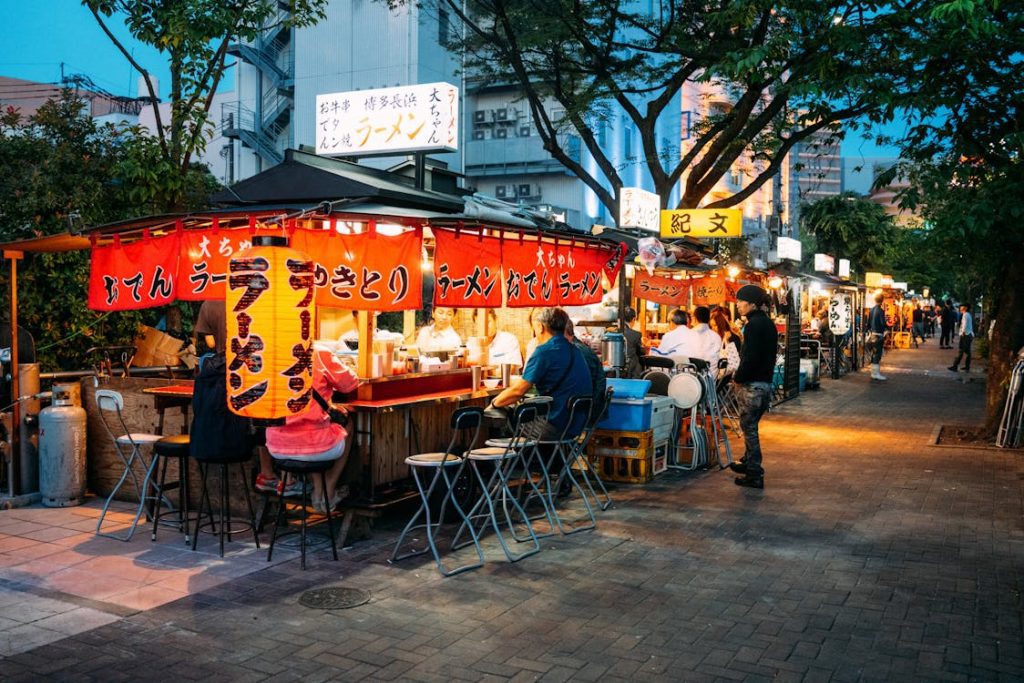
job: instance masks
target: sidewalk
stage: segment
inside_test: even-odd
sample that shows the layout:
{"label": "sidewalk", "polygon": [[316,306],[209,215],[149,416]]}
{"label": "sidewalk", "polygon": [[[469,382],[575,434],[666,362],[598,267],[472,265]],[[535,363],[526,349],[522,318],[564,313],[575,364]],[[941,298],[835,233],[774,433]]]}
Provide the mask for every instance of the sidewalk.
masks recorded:
{"label": "sidewalk", "polygon": [[[0,566],[0,649],[4,619],[59,634],[48,643],[0,659],[0,676],[7,680],[135,680],[172,677],[190,680],[536,680],[807,680],[1022,680],[1024,667],[1021,591],[1024,568],[1024,453],[932,446],[936,425],[981,422],[985,382],[980,365],[966,378],[946,370],[952,356],[930,342],[921,348],[887,353],[882,366],[889,382],[871,382],[866,372],[846,376],[778,407],[762,421],[767,489],[758,492],[734,486],[728,472],[662,474],[652,485],[615,490],[616,506],[599,516],[598,531],[542,540],[543,552],[510,567],[487,537],[488,564],[479,570],[444,580],[425,559],[390,565],[386,561],[403,519],[385,520],[374,539],[345,550],[337,564],[323,551],[310,556],[308,572],[299,571],[297,554],[284,552],[272,567],[238,543],[242,556],[225,558],[221,571],[245,566],[227,580],[210,586],[181,584],[187,595],[159,605],[129,607],[99,593],[80,607],[105,615],[72,635],[47,627],[45,609],[22,608],[12,619],[5,606],[28,598],[75,602],[68,587],[44,589],[31,577],[46,564]],[[297,604],[302,591],[331,584],[371,590],[371,602],[349,610],[317,611]],[[5,557],[18,558],[18,540],[30,535],[3,526],[13,512],[0,512],[0,542]],[[129,545],[134,553],[149,553],[148,527]]]}

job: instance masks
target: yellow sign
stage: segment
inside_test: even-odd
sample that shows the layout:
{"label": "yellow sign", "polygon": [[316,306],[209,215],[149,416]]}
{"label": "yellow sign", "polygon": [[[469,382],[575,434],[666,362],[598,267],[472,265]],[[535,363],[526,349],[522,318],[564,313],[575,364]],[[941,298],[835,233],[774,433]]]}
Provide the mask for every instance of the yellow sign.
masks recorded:
{"label": "yellow sign", "polygon": [[738,209],[685,209],[681,210],[662,210],[660,216],[660,236],[664,238],[680,238],[684,237],[705,238],[736,238],[742,236],[742,211]]}

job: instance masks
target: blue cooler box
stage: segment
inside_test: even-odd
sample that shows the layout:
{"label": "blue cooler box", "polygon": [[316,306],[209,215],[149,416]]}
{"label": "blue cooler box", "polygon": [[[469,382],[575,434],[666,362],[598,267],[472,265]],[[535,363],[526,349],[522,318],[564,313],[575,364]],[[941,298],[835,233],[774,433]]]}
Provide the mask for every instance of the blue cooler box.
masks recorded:
{"label": "blue cooler box", "polygon": [[646,431],[651,429],[652,418],[656,396],[636,399],[628,399],[612,398],[605,417],[597,425],[597,429],[621,431]]}

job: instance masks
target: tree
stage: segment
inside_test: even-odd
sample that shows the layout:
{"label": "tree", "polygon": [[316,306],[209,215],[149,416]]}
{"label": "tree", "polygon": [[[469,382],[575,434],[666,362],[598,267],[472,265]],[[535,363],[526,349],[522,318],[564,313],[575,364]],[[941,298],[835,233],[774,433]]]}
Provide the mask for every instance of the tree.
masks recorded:
{"label": "tree", "polygon": [[[913,111],[912,128],[903,143],[902,164],[878,180],[882,185],[898,173],[908,176],[912,186],[902,197],[903,205],[920,210],[928,222],[927,253],[957,274],[959,298],[972,306],[983,292],[987,315],[995,319],[989,350],[987,393],[987,428],[995,432],[1006,396],[1007,381],[1017,352],[1024,343],[1024,261],[1020,255],[1024,237],[1024,210],[1019,199],[1024,196],[1024,91],[1020,88],[1018,68],[1024,56],[1024,7],[1020,0],[953,0],[931,3],[905,30],[909,59],[892,75],[905,105]],[[987,331],[979,325],[975,333],[983,336]]]}
{"label": "tree", "polygon": [[[838,258],[848,258],[851,262],[851,269],[860,272],[871,270],[887,270],[892,266],[893,249],[899,237],[899,231],[882,206],[861,197],[854,193],[847,192],[842,194],[821,199],[801,209],[801,235],[813,236],[815,249],[819,252],[831,254]],[[805,253],[805,259],[811,258],[814,252]]]}
{"label": "tree", "polygon": [[170,70],[170,120],[165,122],[159,110],[154,106],[156,118],[156,146],[146,151],[146,172],[166,177],[163,194],[152,198],[166,211],[182,210],[188,202],[189,183],[186,178],[195,156],[204,150],[210,124],[210,106],[224,73],[229,44],[242,40],[253,40],[267,27],[282,23],[291,26],[309,25],[323,17],[327,0],[288,0],[286,14],[281,12],[282,3],[269,0],[167,0],[163,2],[138,2],[134,0],[83,0],[104,32],[135,69],[144,77],[151,102],[159,101],[150,73],[114,35],[106,22],[116,15],[123,19],[135,39],[152,46],[167,57]]}
{"label": "tree", "polygon": [[[792,146],[816,133],[837,134],[840,122],[870,115],[878,120],[890,114],[887,68],[900,57],[892,47],[901,12],[885,6],[818,0],[707,2],[663,1],[650,5],[622,0],[431,0],[438,10],[459,17],[466,27],[466,39],[456,41],[466,52],[468,73],[484,82],[511,83],[521,89],[546,150],[592,190],[612,215],[616,215],[623,176],[601,144],[602,128],[611,114],[621,111],[639,135],[643,150],[643,164],[665,206],[673,189],[683,183],[679,208],[697,207],[740,159],[750,160],[750,176],[740,190],[707,206],[732,207],[751,195],[781,169]],[[706,84],[725,93],[732,104],[694,124],[690,144],[681,148],[675,131],[665,134],[658,125],[678,103],[681,88]],[[597,164],[593,171],[575,155],[565,133],[574,132]],[[552,100],[565,115],[553,114]]]}

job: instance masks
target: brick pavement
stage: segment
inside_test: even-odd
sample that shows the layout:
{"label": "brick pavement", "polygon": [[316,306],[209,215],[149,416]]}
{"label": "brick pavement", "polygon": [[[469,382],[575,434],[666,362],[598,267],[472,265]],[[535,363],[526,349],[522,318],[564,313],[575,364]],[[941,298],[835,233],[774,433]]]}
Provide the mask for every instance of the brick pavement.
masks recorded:
{"label": "brick pavement", "polygon": [[[650,486],[618,488],[615,507],[601,515],[597,532],[543,540],[543,552],[511,566],[499,558],[492,539],[484,569],[443,580],[428,561],[385,562],[402,519],[385,520],[374,539],[345,550],[337,565],[318,552],[303,573],[295,559],[1,660],[0,677],[10,680],[132,680],[173,677],[190,680],[474,680],[657,680],[1016,681],[1024,679],[1021,578],[1024,561],[1024,453],[930,446],[937,423],[973,424],[980,420],[984,385],[979,372],[967,381],[946,371],[948,353],[931,345],[888,355],[882,364],[891,381],[872,384],[864,373],[833,381],[777,408],[763,422],[767,488],[762,492],[736,488],[726,472],[662,475]],[[371,603],[347,611],[319,612],[296,604],[303,589],[337,583],[373,591]]]}

